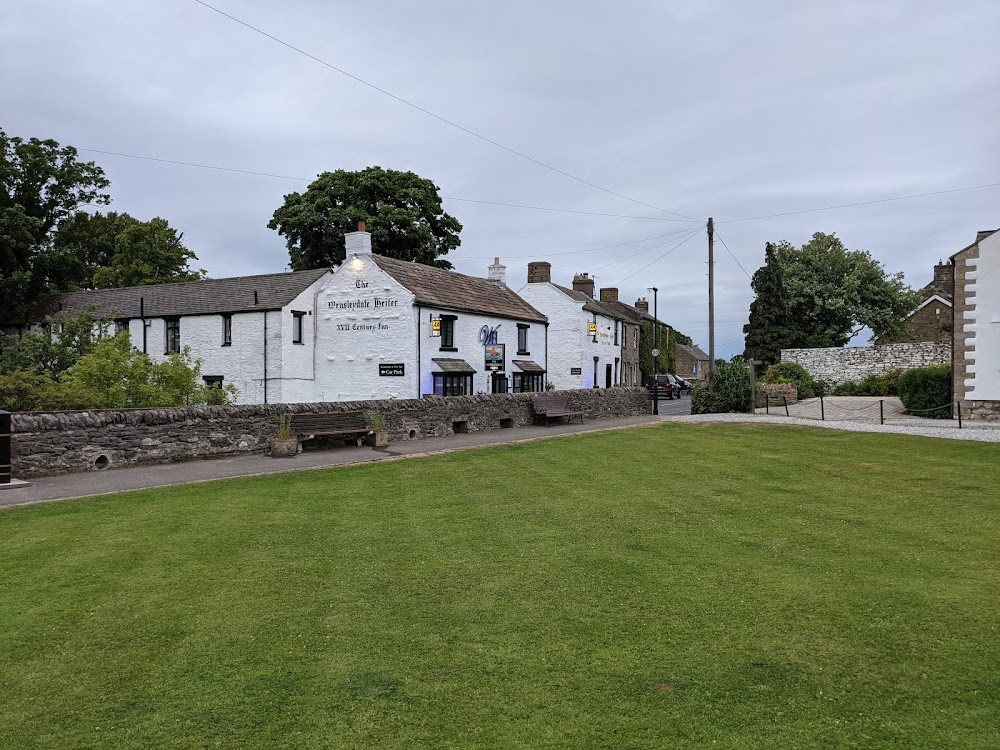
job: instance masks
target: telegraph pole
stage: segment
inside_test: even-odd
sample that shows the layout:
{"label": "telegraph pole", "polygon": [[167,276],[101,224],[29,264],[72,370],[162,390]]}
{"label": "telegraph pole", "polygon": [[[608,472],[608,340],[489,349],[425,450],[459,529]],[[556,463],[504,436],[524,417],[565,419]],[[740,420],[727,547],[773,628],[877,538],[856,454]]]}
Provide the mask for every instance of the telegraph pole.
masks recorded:
{"label": "telegraph pole", "polygon": [[708,272],[709,294],[709,378],[710,384],[714,382],[715,358],[715,338],[714,315],[714,222],[712,217],[709,216],[707,225],[708,243],[708,263],[709,267]]}

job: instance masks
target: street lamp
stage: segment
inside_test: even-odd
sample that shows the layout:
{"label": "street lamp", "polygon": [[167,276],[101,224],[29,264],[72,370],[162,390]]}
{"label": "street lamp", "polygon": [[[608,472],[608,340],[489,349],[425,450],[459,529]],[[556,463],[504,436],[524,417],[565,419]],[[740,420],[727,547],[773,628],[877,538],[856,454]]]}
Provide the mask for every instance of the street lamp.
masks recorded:
{"label": "street lamp", "polygon": [[658,416],[658,392],[659,384],[657,379],[659,351],[658,344],[658,328],[659,324],[657,306],[657,297],[658,287],[647,288],[648,291],[652,291],[654,296],[654,347],[651,352],[654,359],[654,375],[652,384],[653,388],[653,414]]}

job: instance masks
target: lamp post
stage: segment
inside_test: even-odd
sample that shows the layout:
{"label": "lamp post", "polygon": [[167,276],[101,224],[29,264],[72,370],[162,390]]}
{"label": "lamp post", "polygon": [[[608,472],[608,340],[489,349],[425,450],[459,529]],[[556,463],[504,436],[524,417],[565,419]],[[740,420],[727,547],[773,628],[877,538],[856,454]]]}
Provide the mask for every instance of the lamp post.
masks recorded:
{"label": "lamp post", "polygon": [[658,380],[657,382],[659,353],[658,340],[658,329],[659,325],[658,314],[658,301],[657,297],[658,287],[647,288],[648,291],[652,291],[654,296],[654,347],[651,352],[654,359],[654,375],[652,383],[653,387],[653,414],[658,416]]}

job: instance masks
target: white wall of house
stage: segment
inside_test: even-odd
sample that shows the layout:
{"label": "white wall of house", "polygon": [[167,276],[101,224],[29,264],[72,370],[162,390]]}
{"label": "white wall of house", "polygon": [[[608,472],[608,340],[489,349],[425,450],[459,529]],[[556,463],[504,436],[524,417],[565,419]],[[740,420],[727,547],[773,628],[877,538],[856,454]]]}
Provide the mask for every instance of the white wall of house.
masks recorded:
{"label": "white wall of house", "polygon": [[966,275],[969,291],[974,295],[975,309],[964,312],[964,331],[973,333],[970,357],[973,361],[967,367],[967,372],[975,376],[966,378],[966,399],[978,401],[1000,401],[1000,232],[996,232],[979,242],[979,258],[975,261],[975,269],[967,271]]}
{"label": "white wall of house", "polygon": [[[333,401],[418,397],[417,324],[413,294],[380,269],[370,257],[348,257],[328,281],[316,298],[315,369],[315,401]],[[380,375],[380,365],[402,364],[404,375]]]}
{"label": "white wall of house", "polygon": [[[570,297],[548,282],[527,283],[518,293],[526,301],[549,318],[548,349],[548,377],[557,389],[606,387],[606,366],[611,365],[612,385],[621,381],[621,339],[623,327],[621,321],[583,310],[583,303]],[[597,327],[597,340],[588,330],[592,321]],[[616,323],[618,327],[618,344],[614,343]]]}

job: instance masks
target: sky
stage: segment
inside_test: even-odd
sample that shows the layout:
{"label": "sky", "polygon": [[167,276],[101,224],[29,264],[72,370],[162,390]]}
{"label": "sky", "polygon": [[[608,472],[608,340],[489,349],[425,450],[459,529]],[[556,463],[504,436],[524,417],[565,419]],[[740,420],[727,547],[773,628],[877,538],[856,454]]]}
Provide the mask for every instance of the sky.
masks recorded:
{"label": "sky", "polygon": [[[824,211],[813,209],[1000,183],[1000,4],[996,0],[840,2],[777,1],[686,3],[660,1],[487,3],[389,0],[358,2],[211,0],[210,5],[302,51],[295,51],[193,0],[49,0],[7,4],[0,25],[0,57],[4,70],[0,125],[11,136],[51,138],[101,165],[111,182],[112,210],[169,220],[212,278],[282,272],[289,261],[284,239],[266,225],[286,194],[304,189],[322,171],[372,166],[413,171],[438,185],[446,210],[463,224],[461,248],[447,256],[461,273],[482,276],[495,256],[508,266],[508,286],[521,288],[530,260],[551,261],[554,282],[570,285],[574,273],[588,272],[630,304],[656,286],[660,316],[708,350],[707,217],[716,221],[716,355],[740,354],[752,294],[749,277],[761,265],[766,241],[806,242],[816,232],[835,233],[849,249],[864,249],[916,288],[930,282],[934,264],[972,242],[977,230],[1000,227],[1000,190],[998,186]],[[269,177],[116,156],[101,151],[278,175]],[[476,134],[472,135],[333,69],[345,72]]]}

